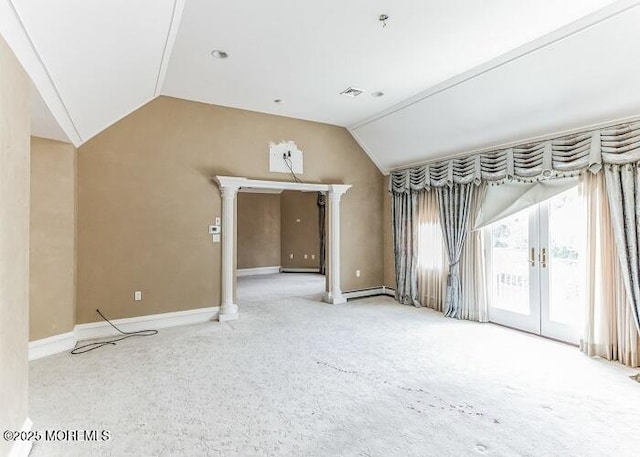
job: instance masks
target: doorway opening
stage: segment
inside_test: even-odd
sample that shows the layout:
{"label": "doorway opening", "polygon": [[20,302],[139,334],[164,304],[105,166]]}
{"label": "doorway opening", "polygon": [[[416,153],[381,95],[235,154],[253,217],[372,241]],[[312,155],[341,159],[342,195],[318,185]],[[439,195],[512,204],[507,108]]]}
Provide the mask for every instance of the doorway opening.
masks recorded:
{"label": "doorway opening", "polygon": [[542,202],[502,220],[485,229],[487,252],[487,271],[490,321],[543,336],[574,344],[579,342],[580,327],[582,324],[585,283],[586,227],[586,209],[576,186],[546,201]]}
{"label": "doorway opening", "polygon": [[220,189],[222,203],[221,232],[221,302],[217,320],[221,322],[238,319],[238,306],[236,302],[235,250],[237,245],[236,234],[236,218],[237,194],[241,189],[262,190],[297,190],[313,192],[324,192],[327,198],[327,271],[326,291],[323,295],[323,301],[334,304],[346,303],[346,298],[342,293],[340,278],[340,202],[342,197],[352,185],[342,184],[320,184],[255,180],[242,177],[222,176],[216,176],[215,179]]}
{"label": "doorway opening", "polygon": [[326,288],[325,280],[326,214],[326,195],[321,192],[307,192],[295,190],[253,191],[249,190],[240,190],[237,198],[237,293],[240,300],[262,298],[261,295],[276,299],[280,296],[303,295],[317,295],[320,300]]}

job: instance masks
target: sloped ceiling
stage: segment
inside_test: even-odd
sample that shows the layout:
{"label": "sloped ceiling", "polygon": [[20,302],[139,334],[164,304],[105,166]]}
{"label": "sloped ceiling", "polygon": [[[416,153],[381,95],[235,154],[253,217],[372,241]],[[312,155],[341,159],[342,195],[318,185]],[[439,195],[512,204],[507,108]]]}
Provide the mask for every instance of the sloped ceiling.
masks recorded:
{"label": "sloped ceiling", "polygon": [[[58,1],[38,0],[0,0],[0,30],[31,77],[50,113],[54,116],[69,140],[78,146],[104,129],[158,95],[170,54],[169,37],[178,24],[181,3],[173,0],[114,0],[104,1],[62,0]],[[47,113],[42,109],[34,113],[32,128],[34,134],[46,135],[49,130],[40,120],[46,119]],[[37,101],[33,108],[44,108]]]}
{"label": "sloped ceiling", "polygon": [[633,51],[633,43],[640,43],[640,8],[636,7],[619,14],[602,14],[599,22],[582,21],[567,30],[526,46],[473,71],[429,90],[396,107],[351,127],[351,133],[377,162],[381,169],[386,170],[470,151],[518,142],[537,137],[640,115],[640,93],[638,79],[640,72],[640,53]]}
{"label": "sloped ceiling", "polygon": [[[640,63],[631,45],[638,42],[639,0],[540,0],[535,2],[507,0],[451,0],[447,2],[368,0],[302,2],[294,0],[246,0],[240,3],[218,0],[57,0],[0,0],[0,31],[34,81],[33,134],[81,144],[160,94],[198,101],[346,126],[381,170],[582,125],[640,113],[640,97],[631,75],[638,74]],[[355,99],[338,94],[350,85],[366,91]],[[228,52],[229,59],[213,59],[210,54],[214,48]],[[377,19],[382,12],[390,16],[385,25]],[[385,92],[383,97],[371,97],[374,91]]]}

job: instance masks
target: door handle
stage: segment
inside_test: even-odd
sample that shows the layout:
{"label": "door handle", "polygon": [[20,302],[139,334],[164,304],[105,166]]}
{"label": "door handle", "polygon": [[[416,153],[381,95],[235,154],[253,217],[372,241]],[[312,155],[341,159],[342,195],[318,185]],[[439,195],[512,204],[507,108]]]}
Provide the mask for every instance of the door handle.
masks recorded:
{"label": "door handle", "polygon": [[541,250],[540,259],[541,266],[542,268],[546,268],[547,267],[547,263],[546,248],[542,248]]}
{"label": "door handle", "polygon": [[532,247],[530,250],[530,255],[529,262],[531,267],[534,267],[535,265],[535,248]]}

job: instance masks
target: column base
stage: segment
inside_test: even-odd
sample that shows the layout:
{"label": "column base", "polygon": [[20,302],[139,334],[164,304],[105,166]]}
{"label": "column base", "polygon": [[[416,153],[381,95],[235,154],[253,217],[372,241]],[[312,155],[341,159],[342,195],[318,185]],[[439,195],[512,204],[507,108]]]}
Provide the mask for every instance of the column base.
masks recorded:
{"label": "column base", "polygon": [[325,292],[323,298],[324,302],[331,304],[343,304],[347,302],[347,298],[340,293],[338,294],[333,294],[330,292]]}
{"label": "column base", "polygon": [[219,313],[218,316],[218,321],[221,322],[229,321],[233,320],[237,320],[239,316],[238,312],[233,312],[235,313]]}
{"label": "column base", "polygon": [[238,308],[236,304],[228,303],[230,304],[223,304],[220,309],[218,316],[218,321],[221,322],[229,321],[233,320],[237,320],[239,316],[238,313]]}

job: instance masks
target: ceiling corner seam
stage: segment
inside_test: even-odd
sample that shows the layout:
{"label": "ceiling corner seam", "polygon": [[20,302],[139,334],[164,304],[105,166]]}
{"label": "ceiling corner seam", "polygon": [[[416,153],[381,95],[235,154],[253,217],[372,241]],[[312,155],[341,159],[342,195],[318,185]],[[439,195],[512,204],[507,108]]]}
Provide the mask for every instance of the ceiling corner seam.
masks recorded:
{"label": "ceiling corner seam", "polygon": [[182,12],[184,8],[185,0],[174,0],[174,2],[169,23],[157,76],[154,92],[154,98],[160,95],[163,88],[170,59],[177,34],[178,28],[181,22]]}
{"label": "ceiling corner seam", "polygon": [[385,173],[386,168],[382,166],[378,160],[375,157],[368,149],[366,145],[352,129],[347,128],[347,130],[357,143],[376,167],[383,175],[387,175],[388,172]]}

